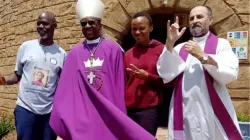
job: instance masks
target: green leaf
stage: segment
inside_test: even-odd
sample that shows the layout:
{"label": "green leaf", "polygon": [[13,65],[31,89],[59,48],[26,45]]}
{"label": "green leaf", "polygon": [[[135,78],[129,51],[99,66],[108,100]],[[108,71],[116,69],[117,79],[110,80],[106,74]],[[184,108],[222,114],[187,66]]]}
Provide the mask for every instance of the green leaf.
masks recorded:
{"label": "green leaf", "polygon": [[242,114],[238,114],[237,117],[238,121],[243,122],[250,122],[250,117],[246,115]]}

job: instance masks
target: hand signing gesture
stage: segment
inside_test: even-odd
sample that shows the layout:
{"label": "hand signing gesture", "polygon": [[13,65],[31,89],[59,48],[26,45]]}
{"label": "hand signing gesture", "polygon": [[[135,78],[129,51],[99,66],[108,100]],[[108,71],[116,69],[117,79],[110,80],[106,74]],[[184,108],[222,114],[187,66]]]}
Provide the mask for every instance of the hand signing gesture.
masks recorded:
{"label": "hand signing gesture", "polygon": [[166,45],[168,50],[171,51],[172,51],[173,46],[176,41],[183,35],[186,29],[186,27],[184,27],[180,32],[179,30],[180,26],[179,28],[179,19],[177,16],[176,19],[175,23],[173,23],[170,27],[170,20],[168,20],[167,25],[167,36]]}
{"label": "hand signing gesture", "polygon": [[192,40],[188,40],[190,41],[186,42],[185,46],[185,50],[189,53],[195,57],[200,60],[201,59],[202,59],[204,55],[205,55],[203,51],[197,42],[196,42]]}
{"label": "hand signing gesture", "polygon": [[129,65],[133,68],[132,69],[128,68],[126,68],[126,70],[132,72],[132,73],[135,77],[139,79],[146,80],[148,79],[148,72],[142,69],[137,68],[137,67],[132,64]]}

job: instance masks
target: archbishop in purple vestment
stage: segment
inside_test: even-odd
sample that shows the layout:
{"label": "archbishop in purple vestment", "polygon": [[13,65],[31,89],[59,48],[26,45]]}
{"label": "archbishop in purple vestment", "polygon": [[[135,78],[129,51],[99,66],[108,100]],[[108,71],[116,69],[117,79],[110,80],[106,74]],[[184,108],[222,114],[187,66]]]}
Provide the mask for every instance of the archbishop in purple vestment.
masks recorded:
{"label": "archbishop in purple vestment", "polygon": [[[124,69],[123,52],[118,44],[112,40],[101,37],[99,32],[100,26],[99,16],[102,12],[100,10],[105,8],[100,0],[78,0],[76,7],[78,13],[82,11],[81,20],[81,24],[84,36],[87,37],[85,41],[73,47],[68,54],[62,71],[60,79],[54,98],[54,102],[50,122],[52,128],[58,136],[64,140],[154,140],[155,138],[145,130],[130,119],[126,114],[124,95],[125,89],[125,76]],[[90,10],[90,11],[86,11],[82,6],[87,6]],[[99,11],[89,12],[94,9],[94,10],[98,9]],[[95,6],[101,5],[99,8]],[[97,8],[94,8],[90,6],[94,6]]]}

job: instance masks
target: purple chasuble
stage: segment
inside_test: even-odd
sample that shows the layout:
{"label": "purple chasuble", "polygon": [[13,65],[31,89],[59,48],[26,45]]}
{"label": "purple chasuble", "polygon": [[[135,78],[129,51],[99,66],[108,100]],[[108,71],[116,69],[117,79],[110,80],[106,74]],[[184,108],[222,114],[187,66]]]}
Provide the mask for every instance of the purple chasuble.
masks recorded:
{"label": "purple chasuble", "polygon": [[[241,135],[238,130],[229,114],[220,98],[217,93],[213,85],[213,79],[211,75],[206,71],[204,67],[203,68],[206,82],[209,93],[210,100],[214,113],[218,119],[222,126],[229,140],[240,140],[242,139]],[[183,126],[183,117],[182,98],[183,100],[182,93],[182,85],[183,73],[182,73],[175,79],[176,81],[174,96],[174,139],[177,140],[183,140],[185,139]],[[207,40],[205,45],[204,52],[207,54],[216,54],[216,52],[218,41],[218,37],[210,33]],[[186,51],[184,45],[180,50],[179,54],[182,58],[185,62],[189,53]]]}
{"label": "purple chasuble", "polygon": [[[125,86],[125,78],[123,57],[123,53],[120,47],[115,42],[106,39],[102,39],[95,53],[94,58],[93,69],[95,77],[93,78],[93,82],[91,85],[89,80],[90,68],[90,53],[87,47],[84,43],[79,44],[72,48],[67,56],[61,75],[60,79],[54,98],[53,110],[51,114],[50,125],[58,136],[65,140],[141,140],[155,140],[155,138],[145,130],[138,125],[128,117],[127,118],[124,98]],[[89,47],[93,52],[98,44],[88,44]]]}

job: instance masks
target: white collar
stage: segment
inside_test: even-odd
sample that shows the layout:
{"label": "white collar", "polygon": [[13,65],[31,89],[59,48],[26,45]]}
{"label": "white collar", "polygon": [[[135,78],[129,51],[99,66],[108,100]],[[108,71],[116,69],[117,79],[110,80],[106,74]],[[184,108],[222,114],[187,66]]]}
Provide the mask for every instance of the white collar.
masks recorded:
{"label": "white collar", "polygon": [[100,39],[100,36],[99,38],[92,40],[87,40],[86,38],[87,44],[92,44],[99,43]]}
{"label": "white collar", "polygon": [[201,37],[193,37],[193,40],[197,42],[201,42],[205,41],[208,37],[210,33],[210,31],[207,31],[209,32],[205,35]]}

